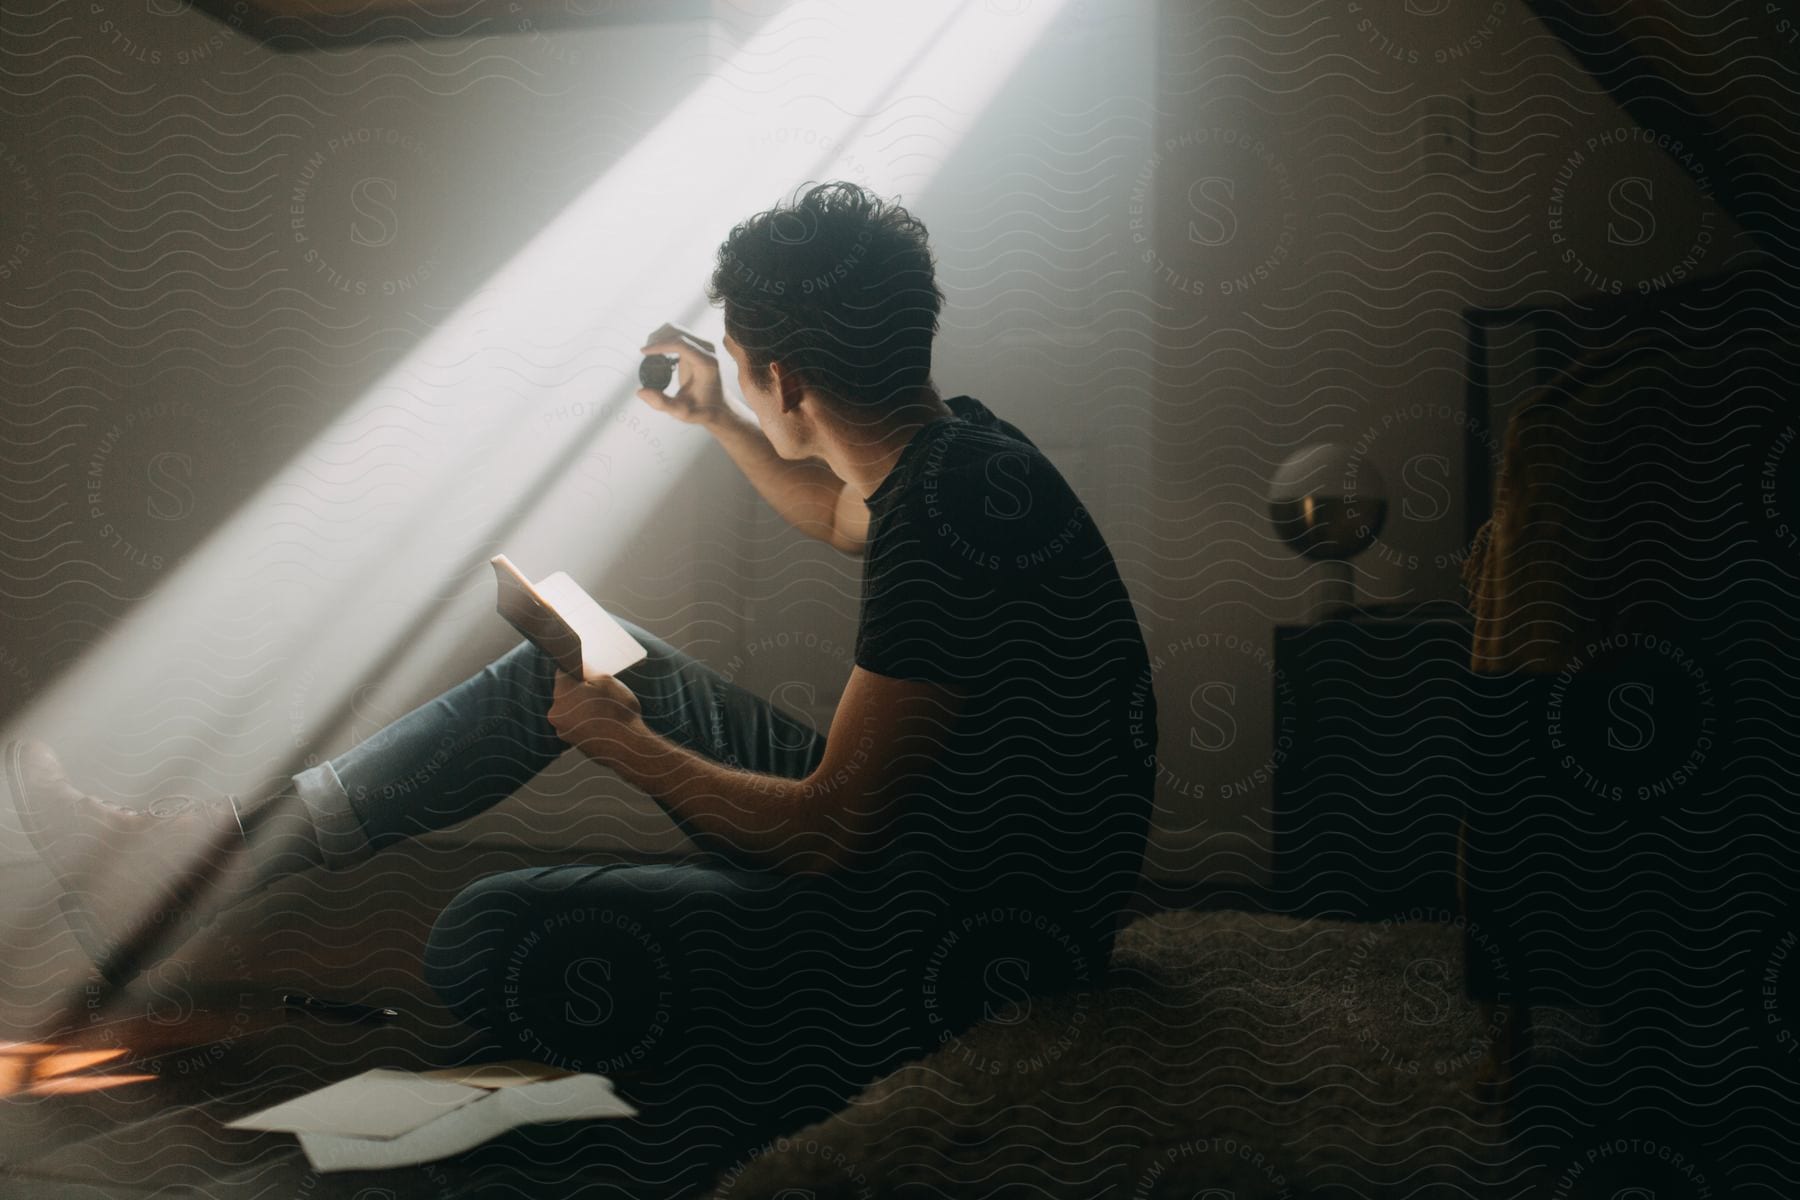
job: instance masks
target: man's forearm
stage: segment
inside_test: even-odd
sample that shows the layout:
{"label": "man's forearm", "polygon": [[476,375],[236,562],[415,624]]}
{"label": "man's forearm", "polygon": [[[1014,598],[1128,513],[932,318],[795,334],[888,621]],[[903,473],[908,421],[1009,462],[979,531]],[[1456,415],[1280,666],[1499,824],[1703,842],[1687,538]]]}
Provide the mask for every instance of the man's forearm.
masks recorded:
{"label": "man's forearm", "polygon": [[738,862],[796,870],[826,869],[832,859],[829,833],[811,827],[811,787],[806,781],[731,768],[681,747],[640,726],[638,733],[615,748],[605,761],[621,777],[650,796],[700,848]]}
{"label": "man's forearm", "polygon": [[836,510],[844,484],[824,462],[813,460],[790,461],[780,458],[758,424],[734,405],[705,425],[764,499],[789,523],[804,534],[835,545]]}

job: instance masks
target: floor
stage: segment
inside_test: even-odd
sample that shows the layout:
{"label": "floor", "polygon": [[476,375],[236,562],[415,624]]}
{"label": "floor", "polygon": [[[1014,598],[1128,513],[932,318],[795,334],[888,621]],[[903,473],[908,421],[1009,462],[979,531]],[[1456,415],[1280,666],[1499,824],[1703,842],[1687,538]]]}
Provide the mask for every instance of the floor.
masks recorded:
{"label": "floor", "polygon": [[427,1068],[451,1061],[424,1031],[406,1021],[354,1024],[280,1014],[275,994],[246,989],[213,994],[179,1026],[157,1027],[144,1019],[102,1022],[49,1053],[11,1055],[0,1062],[17,1082],[28,1064],[37,1069],[39,1093],[15,1094],[0,1104],[0,1143],[7,1158],[0,1170],[0,1195],[47,1199],[69,1197],[243,1198],[287,1197],[404,1200],[484,1195],[501,1183],[527,1196],[677,1196],[693,1194],[749,1149],[682,1142],[672,1110],[638,1098],[641,1114],[635,1121],[530,1126],[451,1160],[393,1171],[313,1173],[291,1134],[225,1129],[234,1118],[371,1067]]}
{"label": "floor", "polygon": [[[784,1128],[778,1115],[726,1142],[714,1122],[690,1116],[694,1093],[660,1090],[653,1080],[614,1081],[642,1112],[637,1120],[530,1126],[451,1160],[396,1171],[314,1174],[293,1135],[225,1129],[237,1117],[373,1067],[428,1069],[482,1058],[472,1035],[439,1006],[419,981],[417,963],[433,917],[460,887],[484,874],[542,861],[514,846],[408,845],[386,851],[348,876],[287,881],[243,906],[119,996],[98,1000],[84,988],[89,967],[47,895],[47,878],[34,862],[0,863],[0,951],[7,967],[0,981],[0,1197],[40,1200],[128,1198],[235,1200],[404,1200],[504,1194],[534,1196],[699,1196]],[[329,1019],[283,1008],[283,994],[295,991],[395,1009],[392,1020]],[[1139,898],[1142,909],[1252,907],[1259,897],[1165,889]],[[42,1037],[51,1026],[73,1033]]]}
{"label": "floor", "polygon": [[[641,1111],[638,1119],[528,1126],[450,1160],[394,1171],[315,1174],[293,1135],[226,1129],[234,1118],[373,1067],[423,1069],[480,1059],[475,1040],[423,991],[417,957],[435,914],[469,879],[535,861],[515,847],[398,846],[327,887],[295,879],[247,905],[119,996],[99,998],[84,988],[87,963],[44,895],[46,878],[32,863],[0,863],[0,1071],[0,1198],[27,1200],[191,1200],[447,1200],[454,1197],[680,1197],[704,1195],[785,1129],[778,1114],[728,1140],[693,1093],[639,1078],[614,1081]],[[1173,1094],[1197,1129],[1217,1105],[1206,1098],[1222,1062],[1254,1064],[1229,1109],[1245,1114],[1244,1097],[1262,1089],[1289,1108],[1330,1062],[1362,1081],[1389,1079],[1366,1045],[1367,1021],[1346,1034],[1341,989],[1372,989],[1356,972],[1324,960],[1319,930],[1309,930],[1274,965],[1246,965],[1224,956],[1223,979],[1194,984],[1202,996],[1224,986],[1235,999],[1223,1011],[1243,1015],[1246,980],[1280,987],[1268,1010],[1292,1029],[1275,1043],[1299,1076],[1287,1082],[1265,1056],[1214,1052],[1195,1038],[1196,999],[1176,1006],[1166,1029],[1147,1033],[1138,1052],[1157,1071],[1139,1071],[1112,1044],[1124,1022],[1114,1013],[1093,1027],[1106,1035],[1094,1061],[1173,1087],[1171,1044],[1188,1047],[1199,1098]],[[976,1105],[973,1081],[937,1117],[987,1113],[993,1120],[951,1130],[930,1161],[1021,1139],[1020,1118],[1004,1086],[992,1105]],[[331,1019],[283,1007],[282,996],[294,991],[394,1008],[393,1019]],[[1255,896],[1167,888],[1139,899],[1143,908],[1253,909]],[[798,1195],[772,1154],[728,1194]],[[1040,1140],[1082,1157],[1112,1137],[1111,1131],[1045,1129]],[[1447,1103],[1421,1109],[1432,1131],[1404,1141],[1407,1149],[1445,1142]],[[912,1112],[882,1145],[930,1135],[928,1115]],[[1277,934],[1257,926],[1245,953],[1279,951]],[[1399,1098],[1375,1096],[1382,1117],[1370,1127],[1393,1131]],[[828,1126],[807,1136],[861,1138],[871,1131]],[[874,1101],[857,1106],[855,1126],[877,1120],[884,1109]],[[1269,1029],[1248,1017],[1242,1035],[1256,1048]],[[1230,949],[1229,938],[1202,939],[1215,959]],[[1352,963],[1368,931],[1356,926],[1348,936]],[[1231,1021],[1208,1020],[1206,1037],[1224,1038]],[[1200,960],[1183,951],[1155,958],[1178,966]],[[1375,1041],[1382,1046],[1423,1035],[1410,1029]],[[1349,1129],[1336,1101],[1329,1124]],[[1036,1185],[1019,1194],[1066,1194]],[[1311,1017],[1293,1006],[1304,1001],[1319,1008]],[[1398,949],[1399,961],[1430,960]],[[1150,1012],[1140,996],[1127,1009]],[[1296,971],[1317,985],[1295,986]],[[1265,1129],[1281,1122],[1257,1113]]]}
{"label": "floor", "polygon": [[[472,1036],[425,994],[417,978],[417,953],[434,914],[468,878],[527,863],[516,850],[439,847],[385,853],[349,881],[324,890],[299,884],[249,903],[120,995],[105,998],[86,984],[86,962],[54,910],[43,905],[43,879],[27,864],[0,864],[0,903],[9,912],[0,985],[0,1197],[39,1200],[131,1198],[234,1200],[405,1200],[487,1195],[660,1197],[696,1194],[755,1149],[756,1141],[721,1144],[716,1125],[686,1119],[683,1094],[661,1093],[652,1081],[615,1080],[617,1089],[640,1108],[639,1119],[529,1126],[452,1160],[395,1171],[314,1174],[292,1134],[225,1129],[229,1120],[373,1067],[424,1069],[482,1058]],[[351,1020],[289,1010],[282,997],[293,990],[394,1008],[395,1018]]]}

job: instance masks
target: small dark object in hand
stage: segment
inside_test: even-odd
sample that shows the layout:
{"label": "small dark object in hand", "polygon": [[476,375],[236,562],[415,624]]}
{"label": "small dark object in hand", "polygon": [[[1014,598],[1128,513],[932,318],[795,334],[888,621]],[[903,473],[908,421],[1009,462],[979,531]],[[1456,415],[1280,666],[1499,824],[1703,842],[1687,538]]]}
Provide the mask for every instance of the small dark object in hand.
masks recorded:
{"label": "small dark object in hand", "polygon": [[658,391],[664,390],[673,377],[677,358],[670,355],[651,355],[643,358],[639,370],[640,383],[647,388]]}

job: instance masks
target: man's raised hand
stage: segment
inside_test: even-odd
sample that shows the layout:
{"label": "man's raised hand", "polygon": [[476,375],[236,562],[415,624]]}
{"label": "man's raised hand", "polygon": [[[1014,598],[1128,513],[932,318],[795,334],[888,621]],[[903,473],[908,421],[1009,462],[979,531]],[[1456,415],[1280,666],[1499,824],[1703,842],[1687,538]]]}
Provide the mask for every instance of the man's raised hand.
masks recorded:
{"label": "man's raised hand", "polygon": [[689,424],[708,425],[731,412],[724,394],[718,358],[713,343],[680,326],[666,323],[650,334],[640,351],[644,354],[673,354],[678,356],[677,390],[671,395],[649,388],[639,388],[636,395],[652,408]]}

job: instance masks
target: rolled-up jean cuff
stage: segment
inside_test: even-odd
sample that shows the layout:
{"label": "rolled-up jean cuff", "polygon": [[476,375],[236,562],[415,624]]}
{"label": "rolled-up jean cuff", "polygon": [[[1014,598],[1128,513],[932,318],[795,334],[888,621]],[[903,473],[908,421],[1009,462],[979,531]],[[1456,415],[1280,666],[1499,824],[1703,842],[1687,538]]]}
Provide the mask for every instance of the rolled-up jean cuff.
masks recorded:
{"label": "rolled-up jean cuff", "polygon": [[374,849],[352,805],[347,791],[328,760],[293,776],[294,789],[311,819],[324,865],[331,870],[343,869],[362,862],[374,853]]}

